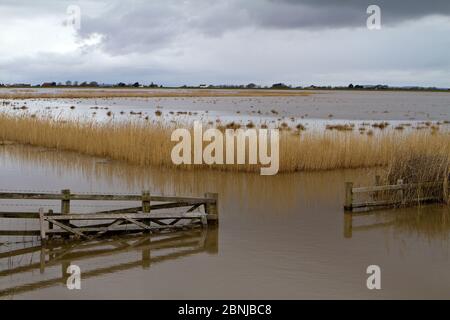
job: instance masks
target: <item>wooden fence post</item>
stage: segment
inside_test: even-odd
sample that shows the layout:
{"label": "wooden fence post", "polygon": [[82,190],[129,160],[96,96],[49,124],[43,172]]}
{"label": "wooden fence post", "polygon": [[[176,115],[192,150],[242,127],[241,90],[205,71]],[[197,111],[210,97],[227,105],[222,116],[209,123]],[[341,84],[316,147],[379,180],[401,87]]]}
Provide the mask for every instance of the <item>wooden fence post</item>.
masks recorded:
{"label": "wooden fence post", "polygon": [[[380,175],[376,175],[375,178],[375,186],[380,186],[381,184],[381,179]],[[377,190],[374,194],[375,201],[376,199],[377,201],[380,197],[380,192],[378,191]]]}
{"label": "wooden fence post", "polygon": [[376,186],[380,186],[381,184],[381,179],[380,175],[376,175],[375,178],[375,184]]}
{"label": "wooden fence post", "polygon": [[[150,192],[148,191],[142,191],[142,212],[145,213],[150,213],[151,211],[151,206],[150,208],[151,203],[151,199]],[[151,221],[147,219],[148,220],[144,220],[143,223],[149,226],[151,225]],[[150,231],[146,230],[145,233],[147,233]]]}
{"label": "wooden fence post", "polygon": [[[61,214],[70,214],[70,190],[68,189],[65,189],[61,190],[62,197],[61,204]],[[70,220],[69,221],[68,219],[67,224],[70,224]],[[69,237],[69,235],[66,236]]]}
{"label": "wooden fence post", "polygon": [[406,200],[404,196],[404,183],[403,179],[398,179],[396,184],[402,188],[398,191],[399,200],[400,198],[400,202],[403,206],[406,202]]}
{"label": "wooden fence post", "polygon": [[[53,229],[53,224],[52,222],[48,222],[48,229],[51,230]],[[51,216],[53,215],[53,210],[51,209],[48,211],[48,215]],[[50,239],[52,238],[52,234],[49,234],[48,237]]]}
{"label": "wooden fence post", "polygon": [[205,207],[205,211],[207,215],[207,219],[208,225],[218,225],[219,223],[218,201],[218,194],[216,193],[205,193],[205,197],[215,199],[215,203],[206,203],[204,207]]}
{"label": "wooden fence post", "polygon": [[445,171],[444,175],[443,188],[443,202],[447,204],[448,206],[449,202],[449,197],[448,190],[449,186],[448,181],[448,167]]}
{"label": "wooden fence post", "polygon": [[150,192],[148,191],[143,191],[142,194],[142,209],[143,213],[150,213],[151,209],[150,208],[150,199],[151,201]]}
{"label": "wooden fence post", "polygon": [[40,231],[41,241],[43,244],[46,240],[46,232],[45,225],[44,210],[45,209],[41,208],[39,210]]}
{"label": "wooden fence post", "polygon": [[62,197],[61,204],[61,214],[69,214],[70,212],[70,190],[68,189],[63,189],[65,190],[61,190]]}
{"label": "wooden fence post", "polygon": [[345,202],[344,209],[347,211],[352,211],[353,205],[353,183],[351,182],[346,182],[345,185]]}

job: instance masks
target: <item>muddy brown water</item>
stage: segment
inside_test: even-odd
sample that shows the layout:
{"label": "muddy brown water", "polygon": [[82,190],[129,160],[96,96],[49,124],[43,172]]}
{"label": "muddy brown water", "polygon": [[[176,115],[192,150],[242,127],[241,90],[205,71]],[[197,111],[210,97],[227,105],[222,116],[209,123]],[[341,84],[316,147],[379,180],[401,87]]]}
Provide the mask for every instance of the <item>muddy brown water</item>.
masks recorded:
{"label": "muddy brown water", "polygon": [[[449,252],[450,214],[447,207],[432,205],[407,209],[380,211],[369,217],[354,217],[351,233],[345,231],[343,208],[345,180],[362,185],[373,183],[374,170],[356,170],[283,174],[272,176],[228,172],[167,170],[142,168],[85,156],[30,147],[13,145],[0,147],[0,190],[60,190],[68,187],[75,192],[137,192],[149,188],[153,194],[200,196],[206,192],[219,192],[220,227],[204,231],[193,231],[165,236],[132,236],[102,240],[96,243],[66,244],[56,248],[55,255],[66,254],[41,267],[39,250],[8,258],[6,252],[40,245],[38,239],[6,236],[0,238],[0,294],[1,299],[104,299],[108,298],[143,299],[252,299],[371,298],[450,298],[450,261]],[[62,272],[70,263],[79,265],[82,272],[82,290],[67,290]],[[380,265],[382,290],[368,291],[366,268],[370,265]],[[0,229],[20,228],[35,229],[32,221],[16,221],[1,219]],[[0,210],[6,211],[25,209],[8,200],[0,200]],[[88,203],[73,203],[73,209],[81,212],[92,210]],[[40,207],[35,203],[28,203],[27,209]],[[49,207],[58,208],[58,203],[45,203]]]}

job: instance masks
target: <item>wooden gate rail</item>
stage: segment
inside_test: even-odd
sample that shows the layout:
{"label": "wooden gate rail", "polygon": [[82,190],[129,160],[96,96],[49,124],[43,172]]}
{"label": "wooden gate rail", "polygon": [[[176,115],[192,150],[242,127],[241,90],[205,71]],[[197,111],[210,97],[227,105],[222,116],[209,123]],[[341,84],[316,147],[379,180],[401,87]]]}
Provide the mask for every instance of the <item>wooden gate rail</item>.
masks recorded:
{"label": "wooden gate rail", "polygon": [[[429,182],[410,184],[405,184],[400,178],[395,185],[379,185],[375,186],[354,188],[352,182],[345,182],[345,197],[344,210],[347,212],[352,212],[358,209],[373,210],[382,207],[394,207],[400,205],[409,205],[426,202],[434,201],[439,202],[443,201],[448,203],[448,184],[446,181],[442,182]],[[428,196],[426,197],[418,195],[413,201],[409,200],[404,197],[404,191],[415,189],[423,191],[432,188],[443,188],[442,196]],[[384,191],[397,191],[397,195],[396,199],[378,200],[378,195]],[[372,200],[358,202],[354,200],[356,194],[364,194],[362,193],[372,194]],[[376,180],[379,181],[378,177]]]}
{"label": "wooden gate rail", "polygon": [[[43,241],[55,234],[64,235],[75,235],[76,237],[87,238],[90,234],[95,233],[102,235],[108,232],[125,231],[141,231],[150,232],[168,229],[181,229],[186,228],[186,224],[179,223],[188,220],[193,227],[209,225],[217,225],[219,220],[218,211],[218,195],[214,193],[206,193],[204,197],[183,197],[151,195],[149,191],[143,191],[141,195],[131,194],[103,194],[73,193],[67,188],[60,193],[36,192],[0,192],[0,199],[23,200],[61,200],[61,212],[56,213],[51,210],[45,214],[42,208],[37,212],[12,212],[0,212],[0,218],[27,219],[40,219],[40,230],[1,230],[0,235],[40,235]],[[75,214],[71,209],[71,201],[141,201],[140,206],[80,214]],[[89,221],[108,220],[113,222],[94,225],[83,226],[76,226],[70,222],[79,220]],[[185,208],[183,213],[157,213],[157,210],[180,208]],[[204,207],[204,213],[193,213],[199,207]],[[152,202],[162,202],[153,205]]]}
{"label": "wooden gate rail", "polygon": [[[7,192],[9,193],[0,192],[0,199],[45,200],[103,200],[126,201],[141,201],[143,196],[144,195],[122,194],[86,194],[88,193],[73,194],[68,190],[62,190],[62,193],[25,193]],[[150,196],[150,201],[163,202],[170,202],[194,204],[201,203],[215,203],[216,199],[213,197],[206,197],[206,193],[205,198],[193,197],[158,196]],[[142,194],[146,194],[145,190]],[[209,193],[209,195],[213,195],[213,193]]]}
{"label": "wooden gate rail", "polygon": [[[117,227],[121,227],[127,230],[134,230],[136,229],[144,231],[155,231],[167,228],[179,228],[194,227],[196,223],[206,227],[207,223],[206,214],[196,214],[192,215],[176,214],[167,214],[159,215],[142,213],[130,214],[94,214],[75,214],[59,215],[45,214],[43,209],[40,209],[39,215],[40,219],[41,240],[46,240],[49,234],[58,234],[67,233],[75,235],[75,237],[90,238],[86,233],[97,233],[97,237],[109,231],[118,231]],[[114,219],[112,222],[104,226],[78,226],[63,222],[80,220],[84,221],[107,220]],[[61,229],[50,229],[46,227],[46,222],[57,226]],[[190,220],[189,226],[183,225],[177,225],[177,223],[184,220]],[[150,222],[158,224],[159,225],[151,228]],[[171,220],[167,223],[163,222],[165,220]],[[133,229],[129,227],[131,223]]]}

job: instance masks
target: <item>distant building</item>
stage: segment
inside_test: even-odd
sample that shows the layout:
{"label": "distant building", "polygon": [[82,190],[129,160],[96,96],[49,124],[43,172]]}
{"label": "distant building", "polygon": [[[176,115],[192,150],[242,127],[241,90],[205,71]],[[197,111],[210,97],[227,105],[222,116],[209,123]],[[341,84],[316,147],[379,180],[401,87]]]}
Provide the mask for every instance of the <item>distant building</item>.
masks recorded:
{"label": "distant building", "polygon": [[274,89],[286,89],[290,87],[283,83],[275,83],[277,84],[273,84],[272,87]]}
{"label": "distant building", "polygon": [[46,82],[42,84],[41,87],[52,87],[56,86],[56,82]]}
{"label": "distant building", "polygon": [[20,83],[16,83],[16,84],[11,85],[14,87],[31,87],[31,84]]}

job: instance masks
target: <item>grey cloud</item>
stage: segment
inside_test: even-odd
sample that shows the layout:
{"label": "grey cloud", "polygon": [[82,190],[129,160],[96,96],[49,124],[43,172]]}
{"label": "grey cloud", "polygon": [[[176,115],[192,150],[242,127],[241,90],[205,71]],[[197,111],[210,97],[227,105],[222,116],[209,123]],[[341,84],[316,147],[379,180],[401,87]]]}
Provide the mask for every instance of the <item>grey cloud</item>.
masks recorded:
{"label": "grey cloud", "polygon": [[[1,81],[34,82],[53,80],[93,80],[109,82],[125,81],[156,82],[167,84],[223,83],[256,82],[268,84],[278,81],[307,85],[316,81],[323,84],[336,83],[341,84],[353,81],[399,84],[411,82],[449,86],[450,61],[448,55],[450,44],[448,38],[449,22],[444,19],[430,19],[423,23],[418,19],[432,15],[450,16],[450,0],[425,1],[329,0],[219,0],[150,0],[121,1],[117,0],[70,0],[52,1],[0,0],[0,26],[7,26],[9,20],[20,26],[20,20],[44,22],[65,19],[67,5],[79,4],[82,10],[82,21],[77,40],[84,40],[96,32],[104,37],[102,43],[54,53],[43,45],[39,52],[30,54],[24,30],[19,30],[23,49],[14,52],[5,48],[0,59]],[[367,16],[366,9],[369,4],[381,5],[385,30],[371,33],[364,30]],[[401,24],[413,20],[412,26]],[[55,27],[53,22],[48,28],[49,32]],[[36,36],[46,38],[47,34],[43,33]]]}
{"label": "grey cloud", "polygon": [[382,9],[383,25],[388,26],[393,26],[403,22],[431,15],[450,15],[450,0],[437,0],[430,2],[416,0],[412,1],[372,0],[315,0],[234,0],[212,1],[207,0],[185,1],[168,0],[164,1],[149,1],[135,0],[126,2],[115,2],[109,5],[110,9],[100,15],[91,16],[88,12],[83,15],[83,26],[79,36],[86,37],[93,33],[98,33],[104,36],[103,44],[106,50],[112,54],[124,54],[132,52],[146,52],[170,45],[177,38],[189,33],[195,33],[208,36],[220,36],[226,32],[246,27],[264,29],[303,29],[346,28],[365,27],[367,16],[366,9],[371,4],[378,4]]}
{"label": "grey cloud", "polygon": [[123,3],[116,5],[105,12],[99,17],[92,17],[82,14],[82,27],[79,34],[84,38],[94,33],[104,36],[104,46],[106,51],[117,54],[132,52],[141,52],[150,51],[165,45],[177,35],[179,30],[179,19],[180,13],[178,9],[171,6],[152,2],[145,5],[128,6]]}

